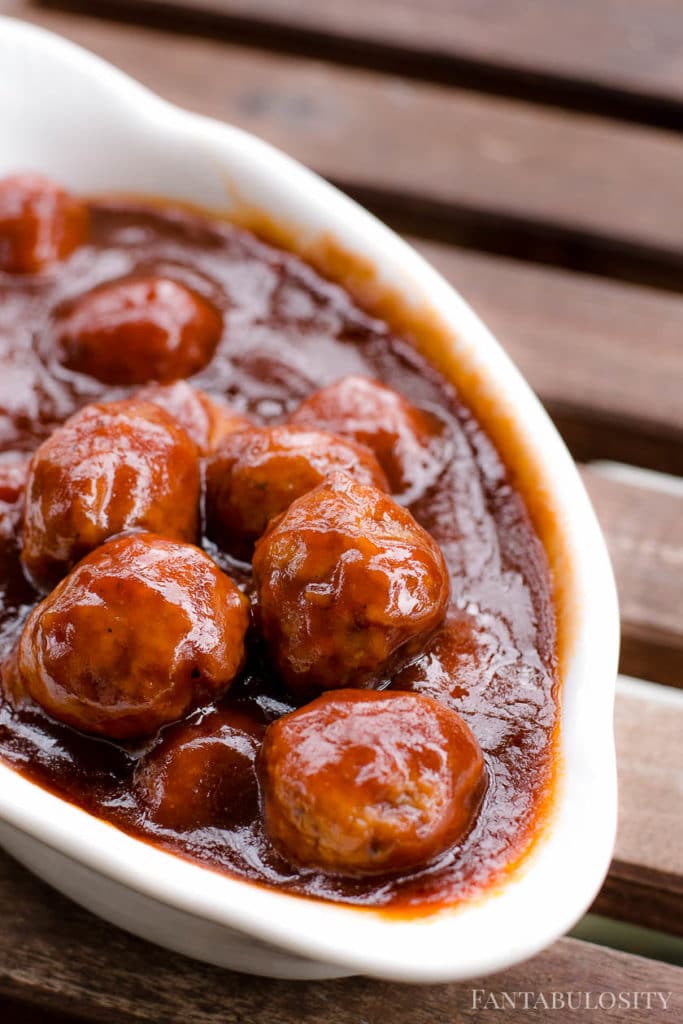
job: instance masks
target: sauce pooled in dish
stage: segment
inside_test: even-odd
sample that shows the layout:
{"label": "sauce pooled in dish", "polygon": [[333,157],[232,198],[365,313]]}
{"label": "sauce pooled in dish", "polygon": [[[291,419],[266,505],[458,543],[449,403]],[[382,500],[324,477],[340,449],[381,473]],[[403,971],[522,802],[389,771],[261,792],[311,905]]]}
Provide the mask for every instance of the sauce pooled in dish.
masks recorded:
{"label": "sauce pooled in dish", "polygon": [[553,772],[557,703],[556,622],[548,560],[521,493],[463,396],[386,323],[360,308],[342,286],[325,279],[300,259],[231,224],[174,208],[102,200],[87,204],[33,174],[0,181],[0,757],[26,777],[135,836],[216,870],[309,896],[412,912],[458,901],[498,880],[529,849],[540,826]]}

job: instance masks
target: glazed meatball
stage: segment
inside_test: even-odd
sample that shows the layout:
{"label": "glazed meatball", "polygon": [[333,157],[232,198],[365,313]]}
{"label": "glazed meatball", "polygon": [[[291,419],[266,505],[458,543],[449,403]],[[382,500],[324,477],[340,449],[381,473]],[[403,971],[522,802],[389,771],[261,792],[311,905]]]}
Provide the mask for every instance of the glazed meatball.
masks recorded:
{"label": "glazed meatball", "polygon": [[349,690],[325,694],[299,710],[270,724],[258,760],[266,829],[275,848],[292,864],[344,875],[363,875],[415,869],[428,863],[465,836],[479,807],[486,782],[483,758],[476,739],[459,715],[430,698],[411,694]]}
{"label": "glazed meatball", "polygon": [[29,460],[17,452],[16,456],[0,461],[0,541],[12,541],[19,533],[23,511],[25,486],[28,472]]}
{"label": "glazed meatball", "polygon": [[372,684],[385,679],[405,659],[416,653],[444,617],[449,595],[449,577],[440,547],[405,509],[374,487],[361,485],[340,472],[292,504],[271,526],[255,547],[253,566],[258,602],[258,618],[272,656],[284,680],[295,693]]}
{"label": "glazed meatball", "polygon": [[212,358],[222,332],[222,319],[219,313],[206,299],[177,281],[159,276],[147,276],[120,280],[104,284],[70,302],[58,311],[54,328],[54,341],[61,360],[67,367],[111,385],[138,385],[153,381],[168,382],[189,376],[201,370]]}
{"label": "glazed meatball", "polygon": [[26,691],[21,680],[18,664],[18,648],[16,644],[0,664],[0,698],[8,703],[13,708],[18,708],[27,701]]}
{"label": "glazed meatball", "polygon": [[22,556],[25,567],[37,585],[47,585],[56,580],[82,556],[116,533],[132,529],[145,529],[177,539],[193,541],[197,536],[200,486],[200,473],[196,445],[168,414],[151,403],[134,400],[89,405],[70,418],[37,449],[31,462],[26,490]]}
{"label": "glazed meatball", "polygon": [[21,681],[32,698],[54,717],[82,731],[119,739],[154,733],[163,724],[177,720],[192,708],[223,694],[239,671],[244,661],[244,638],[248,622],[248,602],[233,583],[200,549],[151,534],[134,534],[109,541],[82,560],[29,617],[20,638],[18,660]]}
{"label": "glazed meatball", "polygon": [[267,428],[244,430],[230,435],[206,465],[206,509],[208,534],[227,550],[242,557],[250,557],[254,543],[264,532],[270,520],[288,508],[292,501],[316,487],[333,471],[344,471],[359,482],[387,490],[387,481],[372,452],[363,446],[322,431],[305,430],[286,425]]}
{"label": "glazed meatball", "polygon": [[264,719],[252,710],[235,706],[210,712],[197,723],[183,723],[164,731],[162,738],[152,751],[143,758],[136,769],[134,787],[149,819],[164,828],[184,830],[206,827],[238,828],[251,822],[258,814],[259,796],[255,762],[265,729]]}
{"label": "glazed meatball", "polygon": [[67,257],[86,240],[88,228],[88,208],[50,180],[37,175],[15,175],[0,181],[0,271],[12,273],[36,273]]}
{"label": "glazed meatball", "polygon": [[357,375],[344,377],[335,383],[312,394],[290,415],[290,422],[300,427],[325,429],[337,434],[353,438],[373,451],[388,478],[392,493],[404,496],[406,501],[414,499],[435,481],[445,462],[444,423],[434,414],[411,405],[403,396],[373,380]]}
{"label": "glazed meatball", "polygon": [[152,402],[169,413],[194,441],[202,455],[208,455],[217,449],[225,437],[237,430],[251,426],[252,422],[248,416],[237,412],[224,403],[211,398],[185,381],[181,380],[168,384],[151,384],[140,390],[136,397]]}

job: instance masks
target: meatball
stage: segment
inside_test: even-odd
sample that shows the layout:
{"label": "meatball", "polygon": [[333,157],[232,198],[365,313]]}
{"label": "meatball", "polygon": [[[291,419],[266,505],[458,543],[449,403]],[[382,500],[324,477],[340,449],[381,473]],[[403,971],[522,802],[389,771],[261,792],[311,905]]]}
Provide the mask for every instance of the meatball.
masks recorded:
{"label": "meatball", "polygon": [[24,494],[29,462],[25,456],[18,454],[16,456],[0,462],[0,542],[13,541],[19,532],[23,512]]}
{"label": "meatball", "polygon": [[224,403],[208,397],[205,393],[182,380],[167,384],[151,384],[140,390],[136,397],[152,402],[167,411],[188,434],[196,444],[202,455],[207,455],[216,450],[224,438],[235,431],[253,425],[249,417],[234,410]]}
{"label": "meatball", "polygon": [[18,649],[15,645],[0,664],[0,698],[16,709],[26,702],[27,698],[20,676],[18,665]]}
{"label": "meatball", "polygon": [[307,430],[285,425],[267,428],[244,430],[228,436],[206,466],[206,513],[208,534],[233,554],[249,557],[254,543],[264,532],[270,520],[288,508],[292,501],[319,485],[332,471],[345,471],[360,483],[372,484],[381,489],[389,489],[386,479],[371,450],[326,432]]}
{"label": "meatball", "polygon": [[403,396],[376,381],[354,374],[310,395],[290,416],[289,421],[300,427],[325,429],[337,434],[353,438],[373,451],[386,475],[393,493],[404,497],[406,501],[413,500],[436,480],[446,461],[444,422],[434,414],[411,405]]}
{"label": "meatball", "polygon": [[197,723],[182,723],[165,731],[159,743],[140,762],[135,773],[134,787],[149,819],[164,828],[183,830],[205,827],[239,828],[254,820],[258,815],[259,799],[255,762],[265,729],[264,719],[251,710],[236,705],[209,713]]}
{"label": "meatball", "polygon": [[364,875],[414,869],[424,866],[462,838],[470,828],[481,801],[486,783],[483,757],[475,737],[459,715],[431,698],[403,693],[346,690],[323,695],[297,711],[270,724],[258,760],[266,829],[275,848],[292,864],[344,875]]}
{"label": "meatball", "polygon": [[147,529],[176,539],[194,541],[198,531],[200,475],[197,447],[168,414],[151,403],[134,400],[88,405],[70,418],[37,449],[31,462],[26,490],[22,556],[25,567],[36,583],[43,586],[55,581],[81,557],[113,535],[129,529]]}
{"label": "meatball", "polygon": [[51,181],[38,175],[24,174],[6,178],[0,181],[0,271],[12,273],[35,273],[69,256],[71,252],[86,240],[88,228],[88,208]]}
{"label": "meatball", "polygon": [[386,678],[402,661],[416,653],[444,617],[449,595],[449,579],[443,556],[435,540],[402,508],[375,487],[362,485],[339,472],[295,502],[270,527],[256,545],[253,562],[258,617],[271,654],[285,682],[296,693],[372,684]]}
{"label": "meatball", "polygon": [[189,376],[201,370],[211,359],[222,334],[222,317],[205,298],[178,282],[159,275],[118,280],[104,284],[70,302],[58,311],[54,328],[54,339],[61,361],[69,368],[112,385],[138,385],[153,381],[168,382]]}
{"label": "meatball", "polygon": [[233,583],[201,549],[152,534],[134,534],[109,541],[86,557],[29,616],[19,642],[18,662],[21,682],[31,697],[55,718],[83,731],[118,739],[149,734],[226,691],[244,662],[244,638],[248,623],[248,602]]}

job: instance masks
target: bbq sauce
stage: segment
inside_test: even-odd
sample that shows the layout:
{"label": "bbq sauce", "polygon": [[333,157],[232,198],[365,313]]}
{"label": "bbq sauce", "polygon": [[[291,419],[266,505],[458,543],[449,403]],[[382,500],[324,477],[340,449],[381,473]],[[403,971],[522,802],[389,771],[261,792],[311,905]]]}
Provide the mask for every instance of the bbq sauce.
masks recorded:
{"label": "bbq sauce", "polygon": [[[390,688],[430,695],[458,712],[472,729],[484,753],[489,785],[473,829],[429,867],[405,874],[352,880],[290,867],[269,844],[253,794],[219,826],[175,829],[154,824],[135,786],[136,766],[159,737],[119,744],[82,734],[52,719],[36,705],[0,703],[0,757],[29,779],[132,835],[218,871],[310,896],[410,913],[453,903],[493,884],[529,848],[540,826],[553,772],[558,686],[556,623],[548,561],[522,498],[489,438],[453,387],[385,323],[360,309],[345,289],[327,280],[293,254],[273,248],[240,228],[182,211],[99,201],[90,207],[90,239],[64,262],[34,276],[0,274],[0,465],[21,462],[51,431],[84,404],[127,397],[134,389],[107,385],[64,367],[52,342],[57,312],[82,293],[125,275],[164,274],[202,296],[223,316],[223,332],[212,359],[190,382],[262,424],[280,423],[312,392],[352,373],[375,377],[442,422],[438,447],[428,469],[416,462],[406,492],[408,509],[443,549],[451,580],[451,599],[445,623],[410,662],[384,683]],[[246,667],[225,698],[195,712],[185,721],[194,732],[208,716],[233,707],[263,726],[298,706],[271,668],[259,639],[249,636]],[[0,530],[0,662],[10,656],[26,618],[40,597],[22,573],[16,527]],[[248,595],[252,587],[250,565],[230,557],[205,537],[204,548]],[[17,509],[0,488],[0,519],[6,524],[17,520]]]}

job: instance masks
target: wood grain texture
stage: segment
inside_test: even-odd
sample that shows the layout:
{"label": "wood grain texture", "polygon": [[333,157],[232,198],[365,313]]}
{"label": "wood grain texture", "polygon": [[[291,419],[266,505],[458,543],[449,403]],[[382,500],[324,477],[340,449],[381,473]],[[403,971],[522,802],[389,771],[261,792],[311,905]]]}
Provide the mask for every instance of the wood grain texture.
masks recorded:
{"label": "wood grain texture", "polygon": [[411,243],[457,288],[480,315],[519,366],[556,421],[576,457],[583,461],[600,458],[629,462],[683,475],[683,406],[680,384],[683,379],[683,298],[656,291],[491,256],[410,238]]}
{"label": "wood grain texture", "polygon": [[[547,993],[579,989],[583,992],[661,991],[668,996],[669,1011],[654,1006],[650,1011],[614,1008],[609,1019],[634,1024],[671,1021],[683,1006],[683,969],[600,948],[577,940],[563,939],[534,960],[487,979],[475,979],[463,985],[442,985],[417,988],[359,978],[320,983],[290,983],[242,976],[202,965],[148,945],[100,921],[47,888],[4,855],[0,854],[0,904],[4,916],[0,935],[0,995],[15,1001],[111,1024],[135,1021],[176,1024],[236,1024],[252,1020],[264,1024],[347,1024],[351,1021],[371,1024],[430,1024],[440,1020],[455,1024],[483,1019],[480,1010],[472,1008],[472,990]],[[547,1009],[525,1011],[524,1020],[547,1021]],[[553,1011],[553,1021],[576,1020],[576,1011]]]}
{"label": "wood grain texture", "polygon": [[21,15],[64,34],[110,60],[172,101],[238,124],[275,143],[388,216],[408,218],[429,231],[489,247],[510,248],[583,267],[615,265],[615,273],[652,275],[669,288],[679,287],[683,261],[683,140],[675,135],[419,83],[233,47],[219,41],[74,16],[28,4],[25,0],[2,0],[0,10]]}
{"label": "wood grain texture", "polygon": [[587,0],[491,0],[428,0],[346,0],[342,6],[306,0],[183,0],[183,5],[290,25],[296,24],[354,38],[370,38],[428,52],[467,56],[479,61],[517,67],[648,93],[683,101],[683,23],[678,0]]}
{"label": "wood grain texture", "polygon": [[618,686],[615,719],[619,790],[619,822],[616,846],[608,877],[594,908],[600,913],[683,936],[683,825],[681,783],[683,776],[683,694],[655,685],[621,680]]}
{"label": "wood grain texture", "polygon": [[[521,96],[674,127],[683,128],[683,29],[677,0],[632,0],[627,5],[619,0],[487,0],[348,0],[343,4],[322,4],[314,0],[104,0],[97,5],[126,17],[135,17],[209,33],[223,32],[228,38],[261,42],[276,48],[295,48],[329,58],[482,89]],[[84,0],[68,0],[70,7],[93,8]],[[50,4],[60,6],[60,0],[49,0]]]}
{"label": "wood grain texture", "polygon": [[673,494],[656,488],[634,486],[611,478],[594,468],[584,471],[584,479],[605,533],[617,580],[623,639],[621,670],[683,688],[683,494]]}

